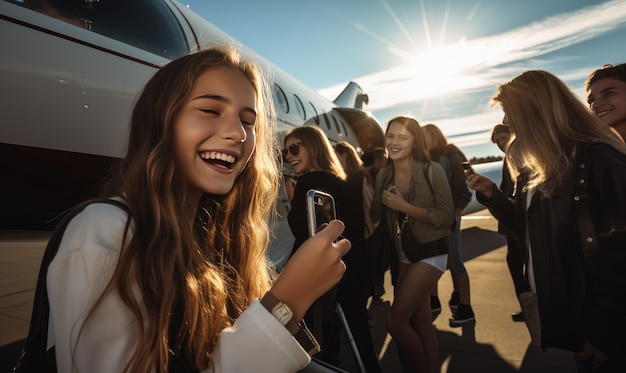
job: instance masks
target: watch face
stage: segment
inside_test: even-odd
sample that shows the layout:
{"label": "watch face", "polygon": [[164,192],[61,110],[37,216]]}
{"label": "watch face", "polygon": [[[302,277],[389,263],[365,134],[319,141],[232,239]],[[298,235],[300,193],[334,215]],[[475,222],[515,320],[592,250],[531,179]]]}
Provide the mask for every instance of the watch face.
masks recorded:
{"label": "watch face", "polygon": [[274,307],[274,308],[272,312],[282,325],[285,325],[292,319],[293,315],[292,311],[284,304],[281,303]]}

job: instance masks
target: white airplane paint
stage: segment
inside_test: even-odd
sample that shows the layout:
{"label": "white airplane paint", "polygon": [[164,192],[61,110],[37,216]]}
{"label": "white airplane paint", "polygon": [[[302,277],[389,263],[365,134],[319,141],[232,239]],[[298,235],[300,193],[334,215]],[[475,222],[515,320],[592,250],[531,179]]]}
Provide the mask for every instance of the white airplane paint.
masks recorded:
{"label": "white airplane paint", "polygon": [[266,70],[274,85],[274,97],[278,120],[278,137],[291,128],[304,125],[320,126],[333,142],[345,140],[367,153],[377,146],[382,146],[382,131],[376,119],[361,109],[367,97],[356,83],[350,83],[335,102],[331,102],[241,44],[176,1],[160,0],[131,2],[107,0],[76,2],[57,0],[34,2],[19,0],[0,0],[0,50],[2,54],[0,61],[0,112],[2,124],[0,128],[0,167],[5,181],[0,186],[0,229],[49,229],[51,219],[79,200],[91,195],[114,159],[123,156],[129,118],[133,103],[143,86],[160,66],[179,56],[216,45],[233,44],[245,54],[255,57]]}

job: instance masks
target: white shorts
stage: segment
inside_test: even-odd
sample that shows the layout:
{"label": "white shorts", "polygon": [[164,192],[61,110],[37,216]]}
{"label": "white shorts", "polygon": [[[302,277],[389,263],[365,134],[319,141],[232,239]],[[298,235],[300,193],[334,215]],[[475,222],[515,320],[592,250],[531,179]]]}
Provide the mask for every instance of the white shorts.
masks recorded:
{"label": "white shorts", "polygon": [[[448,254],[440,254],[442,255],[432,256],[432,257],[420,260],[420,261],[436,268],[441,272],[445,272],[448,267]],[[405,264],[411,264],[411,262],[402,249],[402,243],[397,237],[396,242],[396,251],[398,254],[398,262]]]}
{"label": "white shorts", "polygon": [[421,262],[428,264],[439,270],[441,272],[445,272],[445,271],[447,267],[447,262],[448,254],[441,254],[443,255],[439,255],[421,260]]}
{"label": "white shorts", "polygon": [[[437,256],[426,258],[419,261],[428,264],[444,273],[447,268],[447,260],[448,254],[442,254]],[[411,262],[406,255],[402,249],[398,250],[397,251],[400,263],[411,264]]]}

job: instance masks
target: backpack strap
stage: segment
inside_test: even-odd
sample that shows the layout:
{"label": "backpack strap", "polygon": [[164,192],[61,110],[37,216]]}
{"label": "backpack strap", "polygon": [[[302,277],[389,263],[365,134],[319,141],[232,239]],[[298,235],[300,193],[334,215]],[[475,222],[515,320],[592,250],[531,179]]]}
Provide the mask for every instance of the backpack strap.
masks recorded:
{"label": "backpack strap", "polygon": [[[55,228],[48,241],[42,260],[39,271],[33,306],[29,330],[26,342],[14,367],[12,372],[43,371],[56,371],[56,365],[54,351],[54,347],[51,348],[50,356],[46,356],[48,352],[47,347],[49,315],[49,304],[46,279],[49,266],[58,251],[64,232],[70,221],[84,209],[89,204],[80,204],[67,211]],[[93,203],[108,203],[118,207],[130,214],[130,209],[123,203],[113,199],[104,199]]]}
{"label": "backpack strap", "polygon": [[433,188],[431,179],[432,177],[432,171],[430,168],[431,165],[430,162],[426,162],[423,169],[424,177],[433,197],[436,202],[436,197]]}

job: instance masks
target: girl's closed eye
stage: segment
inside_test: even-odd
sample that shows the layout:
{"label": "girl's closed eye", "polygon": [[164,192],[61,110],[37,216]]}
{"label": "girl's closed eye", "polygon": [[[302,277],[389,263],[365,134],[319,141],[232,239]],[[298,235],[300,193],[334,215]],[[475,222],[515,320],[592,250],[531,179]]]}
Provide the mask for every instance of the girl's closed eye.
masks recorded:
{"label": "girl's closed eye", "polygon": [[248,118],[241,118],[241,123],[246,126],[253,127],[255,126],[256,122],[256,118],[252,119]]}
{"label": "girl's closed eye", "polygon": [[256,123],[257,115],[255,110],[251,108],[246,108],[241,111],[240,112],[240,119],[242,124],[246,126],[253,127],[254,127]]}
{"label": "girl's closed eye", "polygon": [[216,115],[220,115],[219,111],[213,109],[209,109],[201,108],[202,109],[198,109],[203,112],[203,113]]}

